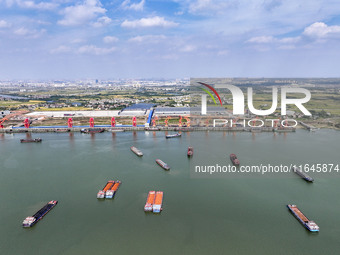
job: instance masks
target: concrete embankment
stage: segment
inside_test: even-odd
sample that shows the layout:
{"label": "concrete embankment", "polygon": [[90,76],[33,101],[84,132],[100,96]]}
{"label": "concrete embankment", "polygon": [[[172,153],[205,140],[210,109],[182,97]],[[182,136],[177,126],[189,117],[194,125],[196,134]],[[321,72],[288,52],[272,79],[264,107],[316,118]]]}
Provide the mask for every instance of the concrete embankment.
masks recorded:
{"label": "concrete embankment", "polygon": [[[127,126],[123,127],[118,127],[114,128],[110,127],[95,127],[91,129],[102,129],[109,132],[130,131],[181,131],[185,132],[192,131],[213,131],[236,132],[292,132],[296,130],[294,129],[280,130],[276,130],[272,128],[268,127],[258,128],[255,129],[239,127],[231,127],[233,128],[227,127],[158,127],[154,128],[138,127]],[[51,127],[32,127],[28,128],[6,128],[0,129],[0,133],[28,133],[26,132],[35,133],[41,133],[56,132],[60,133],[73,132],[80,132],[81,129],[89,129],[89,127],[75,127],[71,128]]]}

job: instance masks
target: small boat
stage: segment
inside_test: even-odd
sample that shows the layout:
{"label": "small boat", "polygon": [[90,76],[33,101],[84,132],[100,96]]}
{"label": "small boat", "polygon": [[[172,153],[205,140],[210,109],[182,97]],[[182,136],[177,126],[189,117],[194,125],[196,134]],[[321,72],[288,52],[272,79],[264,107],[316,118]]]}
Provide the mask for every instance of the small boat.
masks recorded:
{"label": "small boat", "polygon": [[162,168],[166,170],[170,170],[170,168],[166,163],[159,159],[156,159],[157,164],[161,166]]}
{"label": "small boat", "polygon": [[147,212],[153,211],[153,206],[155,199],[155,193],[156,195],[155,191],[149,191],[146,203],[144,207],[144,211]]}
{"label": "small boat", "polygon": [[230,154],[230,158],[232,162],[235,166],[239,166],[240,164],[240,162],[235,154]]}
{"label": "small boat", "polygon": [[181,137],[181,134],[179,133],[175,133],[177,134],[166,135],[166,138],[169,139],[170,138],[174,138]]}
{"label": "small boat", "polygon": [[89,134],[98,133],[102,133],[106,130],[104,129],[81,129],[80,132],[83,133]]}
{"label": "small boat", "polygon": [[58,202],[59,201],[53,200],[48,203],[32,216],[25,219],[22,224],[23,227],[31,227],[34,225],[46,215]]}
{"label": "small boat", "polygon": [[105,196],[105,198],[113,198],[121,183],[121,181],[117,180],[114,184],[110,189],[106,191]]}
{"label": "small boat", "polygon": [[314,179],[304,172],[302,171],[301,167],[299,167],[293,166],[292,169],[293,167],[293,171],[303,179],[308,182],[313,182],[314,180]]}
{"label": "small boat", "polygon": [[111,180],[107,182],[107,183],[102,190],[100,190],[97,194],[97,198],[100,199],[105,198],[106,191],[110,189],[111,189],[115,182]]}
{"label": "small boat", "polygon": [[193,147],[188,147],[187,156],[189,157],[193,156]]}
{"label": "small boat", "polygon": [[153,206],[153,212],[156,213],[160,213],[162,209],[163,191],[162,193],[162,191],[157,191],[156,193],[155,200]]}
{"label": "small boat", "polygon": [[288,208],[293,214],[308,230],[312,232],[317,232],[319,231],[319,227],[314,221],[310,221],[298,208],[296,205],[288,204],[290,205],[287,205]]}
{"label": "small boat", "polygon": [[140,157],[143,156],[143,152],[136,148],[137,147],[132,146],[130,147],[131,151],[132,151],[138,156]]}
{"label": "small boat", "polygon": [[23,143],[31,143],[36,142],[34,143],[42,142],[42,139],[40,138],[37,138],[33,139],[20,139],[20,142]]}

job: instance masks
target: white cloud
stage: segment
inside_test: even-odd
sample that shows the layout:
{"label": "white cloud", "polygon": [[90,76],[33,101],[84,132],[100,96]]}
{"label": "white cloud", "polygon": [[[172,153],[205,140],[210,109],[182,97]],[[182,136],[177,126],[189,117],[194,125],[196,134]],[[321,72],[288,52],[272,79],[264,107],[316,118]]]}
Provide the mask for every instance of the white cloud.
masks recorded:
{"label": "white cloud", "polygon": [[257,36],[259,37],[254,37],[250,38],[247,42],[252,43],[271,43],[275,41],[275,38],[272,36]]}
{"label": "white cloud", "polygon": [[98,27],[102,27],[111,23],[112,21],[112,19],[108,18],[110,17],[104,16],[99,18],[98,17],[97,21],[92,24],[94,28],[95,27],[98,28]]}
{"label": "white cloud", "polygon": [[122,27],[131,28],[150,27],[174,27],[179,25],[179,24],[174,22],[165,20],[164,17],[155,16],[155,17],[148,18],[144,18],[137,20],[131,20],[133,21],[125,20],[121,25]]}
{"label": "white cloud", "polygon": [[2,20],[0,20],[0,28],[6,28],[11,26],[12,25],[7,22],[8,21]]}
{"label": "white cloud", "polygon": [[217,54],[219,56],[226,56],[230,53],[229,52],[228,50],[220,50],[222,51],[218,51]]}
{"label": "white cloud", "polygon": [[106,43],[113,43],[118,41],[119,39],[117,37],[111,36],[106,36],[103,38],[103,42]]}
{"label": "white cloud", "polygon": [[36,38],[40,36],[47,31],[44,29],[38,30],[32,29],[28,29],[24,27],[20,27],[22,28],[15,29],[13,33],[19,36],[21,36],[29,38]]}
{"label": "white cloud", "polygon": [[70,43],[75,44],[84,43],[85,41],[85,40],[81,38],[78,38],[71,40]]}
{"label": "white cloud", "polygon": [[31,31],[23,27],[20,28],[15,30],[14,33],[14,34],[24,36],[24,35],[28,35],[30,32]]}
{"label": "white cloud", "polygon": [[197,49],[196,48],[196,47],[192,45],[187,45],[183,47],[179,50],[182,52],[191,52]]}
{"label": "white cloud", "polygon": [[58,47],[54,49],[53,49],[50,51],[52,54],[65,53],[71,52],[72,49],[71,48],[67,46],[62,45]]}
{"label": "white cloud", "polygon": [[162,40],[166,39],[167,37],[163,35],[146,35],[144,36],[139,36],[133,37],[128,40],[130,42],[135,42],[140,43],[144,42],[153,43],[157,43],[161,41]]}
{"label": "white cloud", "polygon": [[146,0],[142,0],[138,3],[134,3],[130,4],[130,0],[124,0],[122,4],[121,5],[122,8],[126,10],[130,10],[141,11],[144,9],[145,1]]}
{"label": "white cloud", "polygon": [[[52,2],[47,2],[45,1],[36,3],[35,1],[29,0],[6,0],[2,1],[5,2],[7,6],[7,7],[11,7],[14,5],[16,5],[21,8],[31,9],[42,10],[52,10],[58,7],[59,5],[58,3]],[[1,2],[1,0],[0,0],[0,4]]]}
{"label": "white cloud", "polygon": [[247,42],[249,43],[266,44],[276,43],[281,44],[293,44],[298,42],[302,39],[301,38],[300,36],[294,37],[289,37],[281,38],[281,39],[271,36],[257,36],[259,37],[254,37],[250,38]]}
{"label": "white cloud", "polygon": [[85,0],[83,4],[79,4],[72,6],[66,7],[62,12],[62,13],[64,15],[64,19],[58,21],[58,24],[66,26],[75,26],[82,25],[94,19],[99,15],[101,14],[105,14],[107,10],[104,8],[100,6],[102,6],[99,0]]}
{"label": "white cloud", "polygon": [[57,6],[58,8],[58,4],[54,3],[44,2],[35,3],[34,1],[22,1],[18,0],[16,1],[19,7],[30,9],[47,10],[51,10],[56,8]]}
{"label": "white cloud", "polygon": [[107,48],[100,48],[93,45],[84,45],[78,49],[78,53],[82,54],[86,54],[103,55],[108,54],[113,52],[117,50],[116,49],[115,47]]}
{"label": "white cloud", "polygon": [[198,0],[194,1],[190,1],[188,9],[190,13],[196,13],[200,14],[204,13],[206,14],[210,13],[211,14],[216,12],[217,13],[223,12],[225,9],[233,7],[237,5],[238,4],[234,1],[216,0]]}
{"label": "white cloud", "polygon": [[340,34],[340,26],[335,26],[337,25],[332,26],[328,26],[328,25],[322,22],[316,22],[311,25],[305,28],[303,34],[310,37],[315,38],[323,38],[338,34],[339,36]]}

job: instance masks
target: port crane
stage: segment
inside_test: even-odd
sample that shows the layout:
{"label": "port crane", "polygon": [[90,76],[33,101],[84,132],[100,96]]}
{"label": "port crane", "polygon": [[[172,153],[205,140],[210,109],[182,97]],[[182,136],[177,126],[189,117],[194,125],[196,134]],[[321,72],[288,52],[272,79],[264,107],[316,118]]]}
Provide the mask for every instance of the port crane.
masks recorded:
{"label": "port crane", "polygon": [[0,128],[4,128],[3,122],[4,123],[6,121],[7,121],[11,118],[15,116],[21,115],[27,112],[28,111],[17,111],[12,113],[11,113],[7,115],[0,120]]}
{"label": "port crane", "polygon": [[68,128],[72,128],[73,126],[73,120],[74,119],[70,118],[68,120]]}
{"label": "port crane", "polygon": [[111,120],[111,127],[115,127],[116,126],[116,122],[115,117],[112,117]]}
{"label": "port crane", "polygon": [[89,125],[91,129],[92,128],[94,127],[94,118],[91,117],[89,121]]}

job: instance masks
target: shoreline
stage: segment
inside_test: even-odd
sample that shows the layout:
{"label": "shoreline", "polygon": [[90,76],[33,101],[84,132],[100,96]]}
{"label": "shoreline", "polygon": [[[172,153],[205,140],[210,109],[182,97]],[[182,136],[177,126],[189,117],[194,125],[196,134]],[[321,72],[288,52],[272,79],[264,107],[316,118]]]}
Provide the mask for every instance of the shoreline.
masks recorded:
{"label": "shoreline", "polygon": [[[113,132],[111,133],[121,132],[149,131],[153,132],[162,131],[178,131],[185,132],[208,131],[236,132],[246,132],[259,133],[266,132],[289,133],[297,131],[295,128],[283,129],[275,129],[271,127],[257,128],[251,128],[235,127],[231,128],[227,127],[158,127],[154,128],[140,127],[109,127],[95,126],[94,128],[86,127],[74,127],[70,128],[64,127],[50,127],[42,126],[44,127],[16,128],[6,128],[0,129],[0,133],[52,133],[60,133],[79,132],[83,129],[91,129],[89,130],[103,129],[107,132]],[[301,127],[296,129],[302,129]]]}

